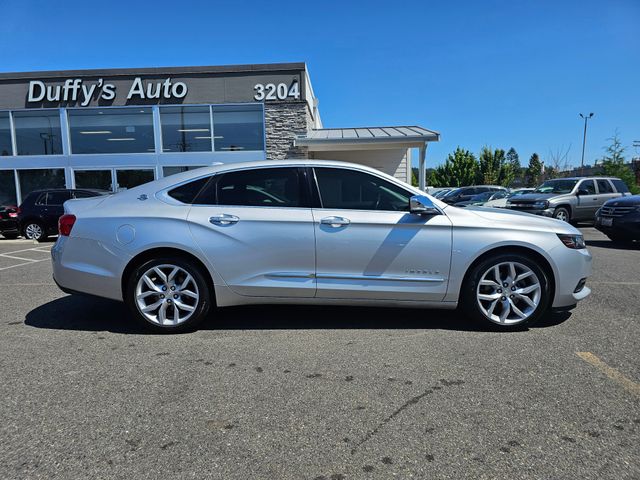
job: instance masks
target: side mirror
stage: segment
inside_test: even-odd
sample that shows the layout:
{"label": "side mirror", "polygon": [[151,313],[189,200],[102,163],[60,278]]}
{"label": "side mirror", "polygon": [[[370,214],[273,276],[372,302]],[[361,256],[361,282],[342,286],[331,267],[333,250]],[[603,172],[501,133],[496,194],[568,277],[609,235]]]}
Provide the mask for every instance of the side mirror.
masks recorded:
{"label": "side mirror", "polygon": [[579,196],[584,195],[589,195],[589,193],[586,189],[580,188],[577,192],[578,197]]}
{"label": "side mirror", "polygon": [[410,198],[410,213],[416,215],[439,215],[441,212],[433,203],[428,197],[421,195],[415,195]]}

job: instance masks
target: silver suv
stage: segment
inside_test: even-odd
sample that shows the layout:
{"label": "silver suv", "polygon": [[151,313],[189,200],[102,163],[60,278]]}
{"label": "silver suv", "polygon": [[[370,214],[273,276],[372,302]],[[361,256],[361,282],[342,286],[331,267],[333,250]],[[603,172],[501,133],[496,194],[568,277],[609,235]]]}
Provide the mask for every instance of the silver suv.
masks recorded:
{"label": "silver suv", "polygon": [[506,208],[554,218],[568,222],[575,221],[593,220],[596,212],[605,202],[613,198],[630,195],[628,188],[621,179],[610,177],[574,177],[548,180],[535,189],[532,193],[513,197],[507,201]]}

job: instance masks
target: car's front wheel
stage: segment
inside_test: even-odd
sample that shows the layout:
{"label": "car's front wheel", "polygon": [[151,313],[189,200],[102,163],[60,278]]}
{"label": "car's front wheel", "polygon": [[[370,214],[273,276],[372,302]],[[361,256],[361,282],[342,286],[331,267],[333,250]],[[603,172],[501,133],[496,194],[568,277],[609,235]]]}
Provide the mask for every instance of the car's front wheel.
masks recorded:
{"label": "car's front wheel", "polygon": [[31,221],[26,224],[23,229],[23,236],[28,239],[33,240],[40,242],[46,240],[46,235],[44,227],[40,222],[35,221]]}
{"label": "car's front wheel", "polygon": [[211,294],[203,272],[200,267],[190,260],[185,258],[157,258],[146,262],[136,268],[127,283],[126,296],[126,302],[137,320],[149,329],[158,332],[174,333],[191,330],[198,326],[206,317],[211,306]]}
{"label": "car's front wheel", "polygon": [[549,281],[544,270],[530,257],[519,253],[512,254],[500,254],[485,259],[475,266],[466,277],[461,298],[462,306],[472,318],[485,324],[504,329],[515,329],[533,325],[547,311],[550,299],[550,290]]}
{"label": "car's front wheel", "polygon": [[570,222],[571,218],[570,217],[570,213],[568,209],[564,207],[559,207],[554,210],[553,218],[566,222]]}

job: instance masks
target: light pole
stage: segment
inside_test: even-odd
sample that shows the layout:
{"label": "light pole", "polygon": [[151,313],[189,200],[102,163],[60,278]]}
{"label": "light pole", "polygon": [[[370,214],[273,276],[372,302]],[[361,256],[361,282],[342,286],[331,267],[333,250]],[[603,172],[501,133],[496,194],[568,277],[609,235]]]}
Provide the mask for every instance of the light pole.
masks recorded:
{"label": "light pole", "polygon": [[585,174],[584,173],[584,158],[586,141],[587,125],[587,121],[591,118],[593,117],[594,113],[589,113],[589,115],[584,115],[580,112],[580,117],[584,119],[584,124],[583,145],[582,149],[581,166],[581,175]]}

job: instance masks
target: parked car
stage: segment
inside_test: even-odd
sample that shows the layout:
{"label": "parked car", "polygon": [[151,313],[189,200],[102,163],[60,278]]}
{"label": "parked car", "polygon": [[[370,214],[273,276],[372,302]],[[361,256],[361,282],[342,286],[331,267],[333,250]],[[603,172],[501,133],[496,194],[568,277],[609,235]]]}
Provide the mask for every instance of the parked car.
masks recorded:
{"label": "parked car", "polygon": [[126,302],[137,320],[158,331],[179,331],[196,327],[214,306],[286,303],[336,305],[409,306],[464,309],[471,318],[507,329],[533,324],[550,309],[569,309],[591,292],[584,284],[591,271],[591,258],[580,232],[571,225],[505,210],[453,207],[374,169],[358,165],[318,160],[270,160],[246,163],[232,163],[176,174],[108,197],[68,201],[59,223],[60,234],[51,251],[54,279],[64,292],[91,294]]}
{"label": "parked car", "polygon": [[440,199],[446,203],[453,205],[457,203],[470,200],[473,196],[488,192],[494,193],[498,191],[503,191],[507,190],[505,187],[489,185],[479,185],[475,186],[461,187],[453,190],[444,195]]}
{"label": "parked car", "polygon": [[500,194],[506,196],[507,194],[506,190],[502,191],[494,192],[489,191],[473,196],[467,200],[454,203],[453,205],[458,207],[475,206],[483,206],[492,196]]}
{"label": "parked car", "polygon": [[575,177],[548,180],[536,188],[534,192],[516,197],[507,200],[507,208],[524,212],[551,217],[568,222],[579,221],[592,221],[597,210],[608,200],[630,194],[628,188],[621,179],[610,177]]}
{"label": "parked car", "polygon": [[58,219],[64,212],[63,205],[65,201],[72,199],[87,198],[109,194],[110,192],[101,190],[91,189],[47,189],[34,191],[28,194],[18,209],[18,219],[20,231],[25,238],[43,242],[48,236],[58,233]]}
{"label": "parked car", "polygon": [[521,189],[512,190],[505,194],[501,192],[496,192],[484,205],[485,207],[500,208],[505,208],[507,204],[508,199],[517,196],[529,193],[535,190],[534,188],[519,188]]}
{"label": "parked car", "polygon": [[442,188],[437,190],[430,194],[435,198],[440,198],[445,195],[453,189],[450,188]]}
{"label": "parked car", "polygon": [[608,201],[597,211],[595,219],[595,227],[599,230],[607,235],[612,241],[627,241],[640,240],[640,195],[635,195],[622,198],[613,199]]}
{"label": "parked car", "polygon": [[17,207],[13,206],[0,206],[0,234],[8,239],[14,239],[19,236],[18,215],[18,211]]}

